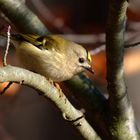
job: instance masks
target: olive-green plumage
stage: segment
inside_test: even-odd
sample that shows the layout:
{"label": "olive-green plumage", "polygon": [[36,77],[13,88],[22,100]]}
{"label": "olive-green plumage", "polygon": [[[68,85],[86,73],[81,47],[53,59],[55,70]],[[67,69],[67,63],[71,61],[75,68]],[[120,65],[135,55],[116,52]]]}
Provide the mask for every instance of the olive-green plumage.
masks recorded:
{"label": "olive-green plumage", "polygon": [[18,44],[16,48],[17,52],[17,55],[20,61],[23,66],[24,67],[30,70],[45,76],[48,79],[50,79],[56,82],[64,81],[69,79],[75,75],[79,73],[84,71],[86,69],[90,71],[91,71],[91,59],[90,55],[87,50],[80,45],[73,42],[67,40],[59,36],[55,35],[41,36],[26,34],[19,34],[17,35],[13,35],[12,37],[16,39],[18,42]]}

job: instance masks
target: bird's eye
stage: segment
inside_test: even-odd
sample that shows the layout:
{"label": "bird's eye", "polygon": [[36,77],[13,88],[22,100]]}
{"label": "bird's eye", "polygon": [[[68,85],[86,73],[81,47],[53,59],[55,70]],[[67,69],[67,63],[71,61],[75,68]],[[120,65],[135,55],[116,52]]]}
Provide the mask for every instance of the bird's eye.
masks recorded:
{"label": "bird's eye", "polygon": [[84,58],[79,58],[79,62],[82,63],[84,63],[85,59],[84,61]]}

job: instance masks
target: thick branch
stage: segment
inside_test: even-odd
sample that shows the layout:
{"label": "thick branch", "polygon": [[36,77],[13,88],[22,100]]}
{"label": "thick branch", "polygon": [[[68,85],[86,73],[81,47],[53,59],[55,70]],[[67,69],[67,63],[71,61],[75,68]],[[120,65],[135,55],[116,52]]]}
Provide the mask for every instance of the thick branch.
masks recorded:
{"label": "thick branch", "polygon": [[[49,98],[59,109],[62,113],[65,118],[71,122],[80,133],[83,137],[84,139],[89,140],[94,140],[92,139],[100,140],[100,139],[92,128],[85,119],[84,117],[81,117],[83,114],[72,106],[71,104],[64,95],[60,97],[60,91],[48,82],[45,77],[42,76],[29,71],[24,69],[11,66],[5,66],[7,67],[0,68],[0,82],[9,82],[9,81],[21,83],[29,86],[34,88],[34,89],[38,90],[44,94],[41,94],[45,97]],[[77,119],[78,118],[80,119]]]}
{"label": "thick branch", "polygon": [[84,75],[82,74],[79,75],[74,77],[69,81],[64,82],[66,83],[70,90],[72,90],[73,94],[78,100],[84,108],[86,110],[86,114],[89,121],[94,127],[94,128],[102,138],[104,138],[109,139],[108,132],[108,131],[106,128],[106,121],[108,121],[108,104],[107,100],[101,93],[92,83],[93,82]]}
{"label": "thick branch", "polygon": [[110,130],[112,137],[112,139],[125,140],[134,140],[138,139],[138,133],[136,129],[134,118],[133,110],[127,94],[125,82],[124,77],[123,61],[124,49],[124,34],[126,18],[127,1],[125,0],[110,0],[110,5],[108,21],[106,35],[106,43],[107,63],[107,76],[108,86],[109,96],[110,112],[111,110],[110,115],[112,115],[110,119]]}
{"label": "thick branch", "polygon": [[0,9],[12,22],[16,27],[20,31],[24,33],[32,33],[37,34],[44,35],[48,33],[48,31],[41,21],[39,20],[37,16],[28,9],[21,1],[15,0],[0,0]]}

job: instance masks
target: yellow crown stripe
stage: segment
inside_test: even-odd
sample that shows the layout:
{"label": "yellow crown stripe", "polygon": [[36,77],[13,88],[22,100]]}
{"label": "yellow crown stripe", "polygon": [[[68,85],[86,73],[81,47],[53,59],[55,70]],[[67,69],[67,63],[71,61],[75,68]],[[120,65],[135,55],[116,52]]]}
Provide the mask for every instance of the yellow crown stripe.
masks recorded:
{"label": "yellow crown stripe", "polygon": [[87,58],[90,63],[92,61],[91,56],[89,52],[87,52]]}

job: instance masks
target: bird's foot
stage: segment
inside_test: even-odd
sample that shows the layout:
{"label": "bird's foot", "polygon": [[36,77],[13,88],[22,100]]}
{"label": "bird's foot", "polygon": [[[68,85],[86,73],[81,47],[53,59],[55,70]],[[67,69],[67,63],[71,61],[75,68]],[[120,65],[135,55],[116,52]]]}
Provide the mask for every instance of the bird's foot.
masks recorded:
{"label": "bird's foot", "polygon": [[57,88],[59,92],[59,97],[63,97],[64,94],[63,93],[61,88],[58,83],[54,82],[54,81],[50,79],[48,80],[50,83],[51,84]]}
{"label": "bird's foot", "polygon": [[63,95],[64,95],[60,86],[58,83],[54,82],[54,86],[58,89],[59,93],[59,97],[63,97]]}

